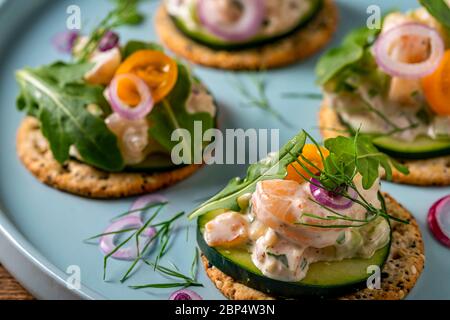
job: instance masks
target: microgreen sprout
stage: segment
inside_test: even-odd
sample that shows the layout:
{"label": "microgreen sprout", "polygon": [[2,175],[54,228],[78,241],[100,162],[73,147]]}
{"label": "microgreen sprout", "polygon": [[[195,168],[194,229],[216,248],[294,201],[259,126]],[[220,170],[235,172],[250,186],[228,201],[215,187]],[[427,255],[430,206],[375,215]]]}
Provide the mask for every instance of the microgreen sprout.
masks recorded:
{"label": "microgreen sprout", "polygon": [[[407,224],[408,222],[389,215],[387,211],[382,193],[378,191],[378,198],[381,204],[381,208],[377,208],[365,198],[355,184],[354,179],[357,174],[361,174],[364,189],[370,189],[379,177],[379,167],[384,168],[388,179],[392,174],[391,165],[402,172],[407,173],[407,169],[386,156],[371,145],[370,140],[360,137],[358,132],[352,137],[341,137],[326,140],[325,145],[331,154],[325,158],[319,144],[312,136],[305,132],[308,137],[316,147],[324,165],[322,169],[301,154],[300,159],[296,158],[296,162],[308,176],[314,177],[316,181],[308,178],[294,166],[293,167],[297,174],[310,184],[339,196],[349,199],[354,203],[363,207],[367,213],[365,219],[355,219],[345,215],[311,198],[308,199],[315,203],[328,212],[328,216],[321,216],[305,212],[296,224],[310,227],[325,228],[338,228],[363,227],[381,216],[388,219]],[[348,224],[332,224],[322,225],[302,222],[303,217],[312,218],[318,220],[352,222]],[[347,190],[353,189],[357,196],[351,196]]]}

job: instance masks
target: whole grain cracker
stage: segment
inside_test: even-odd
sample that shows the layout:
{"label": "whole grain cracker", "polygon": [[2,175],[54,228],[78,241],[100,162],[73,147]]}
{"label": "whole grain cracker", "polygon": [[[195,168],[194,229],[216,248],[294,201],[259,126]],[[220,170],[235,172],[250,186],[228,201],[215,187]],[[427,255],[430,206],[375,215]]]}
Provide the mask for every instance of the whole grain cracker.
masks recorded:
{"label": "whole grain cracker", "polygon": [[[397,222],[391,221],[392,233],[391,250],[388,258],[382,270],[381,288],[372,290],[367,288],[338,298],[340,300],[397,300],[404,299],[414,286],[423,270],[425,261],[423,241],[419,227],[413,216],[392,197],[385,193],[384,194],[387,210],[390,215],[409,221],[409,224],[404,224]],[[226,297],[233,300],[273,300],[275,297],[243,285],[221,271],[209,263],[205,256],[202,256],[202,262],[207,274],[219,291]]]}
{"label": "whole grain cracker", "polygon": [[161,5],[156,14],[155,21],[156,30],[162,42],[176,54],[189,60],[195,63],[211,67],[233,70],[256,70],[282,67],[307,58],[315,53],[325,46],[331,39],[337,27],[338,21],[338,11],[336,6],[332,0],[325,0],[322,8],[310,22],[293,34],[277,41],[264,45],[249,49],[233,51],[219,50],[214,50],[191,39],[182,33],[176,26],[163,5]]}
{"label": "whole grain cracker", "polygon": [[74,194],[91,198],[118,198],[138,195],[153,192],[160,189],[174,184],[188,177],[200,168],[200,165],[191,165],[165,172],[149,173],[109,173],[94,168],[88,165],[75,160],[70,160],[62,167],[54,158],[52,154],[47,141],[42,134],[40,128],[39,123],[35,118],[27,117],[22,122],[18,130],[17,137],[17,153],[22,162],[31,173],[42,182],[52,187]]}

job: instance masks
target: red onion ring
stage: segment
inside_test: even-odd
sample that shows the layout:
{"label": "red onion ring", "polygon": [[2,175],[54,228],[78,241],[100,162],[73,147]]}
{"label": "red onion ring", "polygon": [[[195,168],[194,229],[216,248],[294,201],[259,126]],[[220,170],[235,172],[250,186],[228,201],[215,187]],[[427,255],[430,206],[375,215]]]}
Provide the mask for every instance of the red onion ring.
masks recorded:
{"label": "red onion ring", "polygon": [[[434,72],[439,66],[445,51],[445,45],[443,40],[438,31],[433,28],[417,23],[407,23],[394,28],[379,36],[374,46],[374,53],[376,61],[379,67],[388,74],[395,77],[408,78],[421,78]],[[393,43],[401,37],[406,35],[415,35],[424,37],[430,39],[431,49],[430,57],[425,61],[420,63],[405,63],[394,60],[389,54],[390,49]]]}
{"label": "red onion ring", "polygon": [[446,196],[435,203],[433,205],[430,209],[428,215],[428,224],[431,231],[437,240],[446,246],[450,248],[450,196]]}
{"label": "red onion ring", "polygon": [[[138,198],[133,204],[130,208],[130,211],[133,211],[141,209],[153,204],[161,203],[165,203],[169,200],[167,198],[161,195],[155,194],[149,194]],[[130,215],[137,215],[139,218],[142,211],[138,211],[140,212],[135,212]]]}
{"label": "red onion ring", "polygon": [[182,289],[173,293],[169,298],[169,300],[203,300],[203,298],[199,295],[193,291],[188,289]]}
{"label": "red onion ring", "polygon": [[[109,96],[112,109],[117,113],[123,118],[130,120],[138,120],[143,118],[149,114],[152,110],[154,106],[154,101],[150,90],[146,83],[140,78],[133,74],[122,74],[114,77],[110,85],[109,92]],[[135,107],[131,107],[125,104],[120,98],[118,94],[118,85],[121,79],[128,79],[133,81],[139,94],[141,98],[141,102]]]}
{"label": "red onion ring", "polygon": [[[327,207],[334,209],[342,210],[350,208],[353,204],[352,200],[342,196],[333,193],[325,189],[317,179],[311,177],[310,190],[311,194],[312,194],[316,201]],[[358,195],[356,191],[350,188],[348,192],[351,198],[356,199]]]}
{"label": "red onion ring", "polygon": [[[143,223],[140,217],[134,216],[127,216],[113,223],[106,229],[104,233],[108,233],[115,232],[131,228],[139,228],[143,226]],[[133,260],[137,258],[138,254],[136,246],[134,242],[128,246],[122,247],[114,253],[111,257],[120,260]],[[105,235],[100,238],[100,248],[102,252],[106,255],[113,251],[116,247],[115,240],[118,234],[108,234],[110,235]],[[156,234],[156,230],[152,227],[149,227],[144,230],[140,236],[140,240],[144,247],[152,238]]]}
{"label": "red onion ring", "polygon": [[54,46],[59,52],[68,54],[72,53],[73,48],[75,44],[79,37],[79,33],[76,31],[64,31],[66,32],[61,32],[55,35],[52,40],[52,43]]}
{"label": "red onion ring", "polygon": [[244,0],[239,1],[243,8],[243,12],[239,20],[232,25],[226,26],[220,24],[217,15],[217,2],[209,0],[199,0],[197,7],[199,18],[203,26],[209,31],[215,35],[226,40],[238,42],[248,40],[257,34],[264,20],[265,14],[265,5],[263,0]]}
{"label": "red onion ring", "polygon": [[104,35],[100,41],[98,46],[98,50],[102,52],[108,51],[118,46],[119,41],[120,39],[118,34],[112,31],[107,31]]}

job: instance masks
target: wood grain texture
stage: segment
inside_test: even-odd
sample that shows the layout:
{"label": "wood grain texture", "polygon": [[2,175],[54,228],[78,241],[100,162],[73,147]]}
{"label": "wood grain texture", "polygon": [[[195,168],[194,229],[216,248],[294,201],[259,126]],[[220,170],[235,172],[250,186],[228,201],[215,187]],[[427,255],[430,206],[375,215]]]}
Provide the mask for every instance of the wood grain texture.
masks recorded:
{"label": "wood grain texture", "polygon": [[0,300],[30,300],[34,299],[0,264]]}

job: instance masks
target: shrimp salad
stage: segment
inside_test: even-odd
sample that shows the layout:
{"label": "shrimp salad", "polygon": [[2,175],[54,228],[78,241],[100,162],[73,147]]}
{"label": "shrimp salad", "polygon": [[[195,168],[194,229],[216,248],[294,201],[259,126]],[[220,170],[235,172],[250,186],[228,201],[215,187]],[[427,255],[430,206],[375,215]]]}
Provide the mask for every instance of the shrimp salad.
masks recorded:
{"label": "shrimp salad", "polygon": [[[296,181],[282,180],[266,180],[258,183],[254,193],[244,195],[240,202],[248,207],[241,212],[227,211],[221,214],[206,224],[204,237],[208,245],[215,247],[226,247],[245,246],[248,251],[255,266],[266,276],[277,280],[294,282],[302,280],[306,275],[311,264],[320,261],[338,261],[351,258],[370,258],[379,249],[388,244],[390,237],[390,229],[386,220],[381,217],[361,228],[334,229],[330,228],[316,228],[294,224],[298,221],[316,223],[326,226],[332,223],[314,218],[302,218],[303,213],[313,213],[324,217],[329,213],[311,200],[312,197],[308,183],[300,184]],[[356,204],[340,212],[355,219],[364,217],[366,212],[364,208]],[[378,182],[369,190],[360,190],[375,203],[379,205],[376,195],[379,188]],[[361,179],[357,177],[355,182]]]}
{"label": "shrimp salad", "polygon": [[[377,251],[387,246],[390,241],[390,226],[386,216],[371,216],[368,211],[379,212],[383,210],[380,195],[380,183],[378,175],[372,177],[368,184],[366,172],[358,173],[350,168],[344,182],[337,182],[338,187],[326,187],[320,176],[329,176],[328,171],[334,171],[326,163],[331,153],[327,149],[310,144],[302,146],[302,155],[286,167],[284,179],[263,179],[255,183],[253,191],[239,195],[235,200],[241,210],[231,210],[224,208],[204,225],[202,237],[208,246],[221,249],[232,250],[238,248],[251,255],[251,262],[265,277],[286,282],[298,282],[305,278],[311,265],[317,262],[329,262],[355,258],[371,259]],[[334,139],[337,147],[331,156],[336,162],[346,162],[336,157],[344,142],[351,146],[354,142],[353,138],[341,138]],[[364,157],[373,157],[370,149]],[[378,163],[373,169],[378,170]]]}
{"label": "shrimp salad", "polygon": [[412,142],[421,136],[433,139],[450,139],[450,36],[447,24],[450,23],[423,7],[406,13],[392,12],[385,17],[380,30],[370,30],[366,28],[355,31],[346,38],[342,46],[334,49],[321,58],[317,70],[319,82],[324,88],[325,105],[332,107],[338,114],[341,121],[353,130],[360,128],[362,133],[387,135],[402,141]]}

